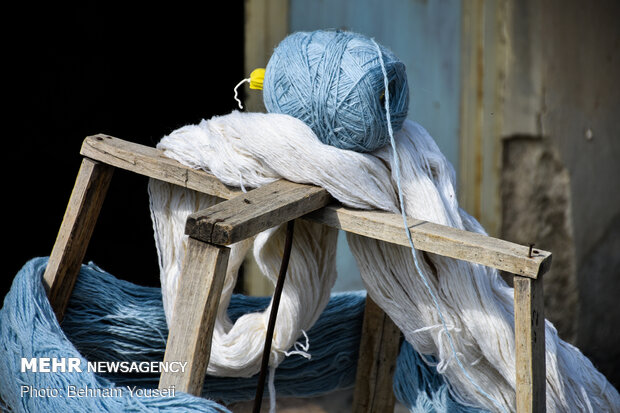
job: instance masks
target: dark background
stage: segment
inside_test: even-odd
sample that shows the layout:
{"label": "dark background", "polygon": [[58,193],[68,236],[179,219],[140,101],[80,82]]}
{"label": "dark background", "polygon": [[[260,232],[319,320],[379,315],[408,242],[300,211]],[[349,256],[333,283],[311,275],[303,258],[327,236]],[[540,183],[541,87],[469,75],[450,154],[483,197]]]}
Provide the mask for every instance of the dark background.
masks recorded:
{"label": "dark background", "polygon": [[[14,276],[28,259],[50,254],[81,160],[79,153],[82,140],[88,135],[104,133],[123,139],[151,146],[176,128],[236,109],[232,88],[243,78],[243,29],[244,13],[242,1],[208,2],[192,4],[160,2],[139,4],[104,1],[84,1],[74,5],[26,4],[4,16],[13,23],[3,66],[11,73],[5,79],[5,97],[10,111],[5,112],[3,172],[5,187],[3,198],[4,245],[3,252],[4,272],[0,286],[0,299],[7,293]],[[116,169],[84,262],[92,261],[115,276],[144,285],[159,286],[159,272],[149,211],[146,178]]]}

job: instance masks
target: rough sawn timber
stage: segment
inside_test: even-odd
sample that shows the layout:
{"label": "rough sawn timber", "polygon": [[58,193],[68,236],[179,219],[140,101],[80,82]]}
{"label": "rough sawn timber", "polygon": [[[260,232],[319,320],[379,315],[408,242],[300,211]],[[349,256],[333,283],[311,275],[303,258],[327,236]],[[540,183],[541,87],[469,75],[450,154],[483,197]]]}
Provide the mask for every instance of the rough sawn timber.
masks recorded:
{"label": "rough sawn timber", "polygon": [[515,339],[516,363],[516,405],[518,413],[544,413],[546,409],[546,370],[545,325],[543,287],[542,279],[532,279],[514,275]]}
{"label": "rough sawn timber", "polygon": [[51,305],[59,322],[63,319],[65,310],[74,287],[83,260],[113,174],[114,168],[104,163],[85,158],[82,162],[55,242],[43,277],[43,282]]}
{"label": "rough sawn timber", "polygon": [[173,387],[178,391],[189,393],[197,396],[201,395],[207,367],[210,357],[213,330],[226,273],[230,249],[202,242],[189,237],[187,250],[178,284],[177,297],[174,308],[163,362],[188,362],[184,372],[162,372],[159,384],[160,389]]}
{"label": "rough sawn timber", "polygon": [[353,413],[393,412],[396,400],[393,390],[393,377],[396,367],[396,363],[400,346],[401,332],[389,317],[368,295],[366,301],[357,368],[353,404]]}
{"label": "rough sawn timber", "polygon": [[322,207],[326,205],[331,201],[331,197],[324,189],[314,186],[297,184],[284,180],[279,180],[253,190],[190,215],[187,220],[185,234],[203,241],[221,245],[228,245],[251,237],[265,230],[297,218]]}

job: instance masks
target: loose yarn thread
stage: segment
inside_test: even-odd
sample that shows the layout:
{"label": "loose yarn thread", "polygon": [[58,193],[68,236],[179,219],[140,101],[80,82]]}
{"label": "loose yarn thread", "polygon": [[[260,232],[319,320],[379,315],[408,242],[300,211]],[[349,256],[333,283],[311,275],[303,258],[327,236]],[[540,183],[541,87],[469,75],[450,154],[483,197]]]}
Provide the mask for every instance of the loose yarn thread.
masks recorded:
{"label": "loose yarn thread", "polygon": [[452,336],[449,331],[440,306],[436,296],[431,288],[425,275],[419,264],[415,251],[415,247],[412,238],[405,210],[400,171],[400,163],[390,119],[390,107],[389,103],[390,99],[388,84],[388,78],[380,47],[372,38],[372,41],[375,45],[384,77],[385,91],[385,108],[388,130],[395,168],[397,189],[404,229],[411,249],[411,253],[417,274],[420,276],[434,304],[441,322],[442,327],[448,339],[453,356],[457,362],[461,370],[473,386],[503,412],[508,412],[501,404],[485,392],[471,376],[463,365],[457,353]]}
{"label": "loose yarn thread", "polygon": [[238,97],[238,89],[242,84],[246,83],[250,83],[251,79],[250,78],[246,78],[242,80],[234,87],[234,98],[238,105],[239,109],[244,109],[243,105],[241,101]]}

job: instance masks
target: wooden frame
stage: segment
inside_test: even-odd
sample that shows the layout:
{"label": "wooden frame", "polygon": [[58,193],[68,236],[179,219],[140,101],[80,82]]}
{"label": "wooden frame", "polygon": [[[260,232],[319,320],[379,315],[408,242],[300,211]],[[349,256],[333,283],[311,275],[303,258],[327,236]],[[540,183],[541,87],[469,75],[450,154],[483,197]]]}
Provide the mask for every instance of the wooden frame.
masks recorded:
{"label": "wooden frame", "polygon": [[[166,350],[165,360],[187,360],[190,368],[187,374],[161,374],[160,387],[175,385],[176,390],[200,395],[209,358],[211,338],[228,258],[227,245],[252,236],[270,227],[299,218],[321,223],[339,229],[401,245],[408,245],[399,215],[376,211],[353,210],[336,204],[325,190],[314,186],[278,181],[247,193],[225,185],[208,173],[190,168],[164,156],[161,150],[128,142],[104,134],[85,138],[81,151],[84,159],[44,277],[50,300],[58,318],[62,318],[108,186],[114,166],[119,168],[226,199],[222,202],[188,217],[186,231],[190,238],[182,275],[182,286],[179,290]],[[542,297],[542,276],[551,266],[551,253],[539,250],[532,251],[527,247],[485,236],[410,218],[410,230],[417,249],[497,268],[514,274],[517,393],[517,412],[544,412],[546,388],[544,329],[544,309]],[[384,412],[393,410],[395,400],[391,394],[392,378],[397,356],[400,332],[378,306],[367,298],[353,408],[354,412]]]}

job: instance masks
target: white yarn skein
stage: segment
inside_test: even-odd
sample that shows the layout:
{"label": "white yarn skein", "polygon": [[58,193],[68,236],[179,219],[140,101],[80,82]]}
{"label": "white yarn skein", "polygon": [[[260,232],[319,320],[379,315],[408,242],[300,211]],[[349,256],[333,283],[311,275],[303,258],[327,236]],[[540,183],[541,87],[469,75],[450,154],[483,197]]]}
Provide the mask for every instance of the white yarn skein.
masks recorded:
{"label": "white yarn skein", "polygon": [[[303,122],[285,115],[234,112],[179,129],[163,139],[158,146],[169,156],[187,165],[208,170],[226,184],[238,186],[241,176],[245,187],[257,187],[280,178],[322,186],[343,204],[351,207],[399,212],[390,147],[371,154],[361,154],[324,145]],[[515,411],[514,335],[512,291],[494,269],[417,251],[417,256],[437,297],[460,359],[473,379],[508,411]],[[348,233],[348,239],[369,294],[397,325],[419,353],[436,355],[439,371],[446,375],[452,391],[460,401],[493,410],[495,406],[472,386],[454,360],[432,300],[422,282],[413,272],[413,260],[409,249]],[[312,325],[327,301],[334,278],[335,231],[310,227],[300,232],[297,225],[288,281],[290,288],[284,291],[275,336],[271,364],[275,368],[302,332]],[[402,185],[407,215],[449,226],[484,233],[478,222],[458,207],[454,187],[454,171],[426,131],[414,122],[407,121],[395,138],[400,158]],[[620,406],[619,394],[577,349],[560,340],[552,324],[546,323],[547,409],[552,412],[612,411]],[[152,182],[150,189],[166,313],[169,321],[184,246],[182,232],[187,214],[198,209],[200,203],[187,194],[163,189]],[[256,360],[260,359],[267,315],[254,316],[243,322],[245,331],[238,331],[225,317],[226,298],[221,304],[215,333],[209,372],[222,375],[242,375],[257,371]],[[284,233],[276,228],[257,236],[254,249],[256,259],[264,275],[275,277],[281,256]],[[230,290],[236,269],[231,263],[226,283]],[[240,257],[244,250],[245,246],[238,246]],[[181,211],[166,211],[177,206]]]}
{"label": "white yarn skein", "polygon": [[[297,339],[314,324],[329,301],[331,289],[336,278],[335,257],[337,231],[318,224],[299,222],[296,226],[291,255],[274,334],[270,364],[277,366],[284,358],[287,351],[294,346]],[[263,312],[247,314],[241,317],[233,324],[228,317],[226,312],[233,290],[239,268],[253,240],[249,239],[232,245],[226,276],[213,335],[208,373],[232,377],[249,377],[259,372],[270,308]],[[157,248],[160,259],[161,283],[167,322],[171,323],[178,282],[184,254],[187,247],[187,238],[181,230],[188,214],[215,204],[215,198],[153,179],[149,184]],[[284,227],[280,226],[263,232],[254,238],[254,252],[259,267],[264,275],[275,285],[284,247]]]}

